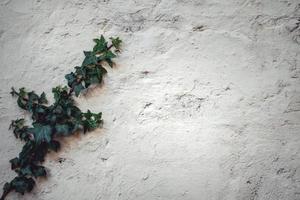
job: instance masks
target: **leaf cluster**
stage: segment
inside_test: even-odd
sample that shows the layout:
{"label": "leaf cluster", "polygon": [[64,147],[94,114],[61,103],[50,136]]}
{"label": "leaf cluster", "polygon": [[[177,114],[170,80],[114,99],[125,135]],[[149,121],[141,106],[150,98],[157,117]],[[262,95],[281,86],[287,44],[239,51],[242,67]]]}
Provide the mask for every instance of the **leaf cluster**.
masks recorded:
{"label": "leaf cluster", "polygon": [[112,68],[114,64],[112,60],[117,55],[110,50],[114,46],[115,52],[119,52],[120,48],[121,41],[118,37],[116,38],[110,38],[111,42],[111,46],[108,46],[108,43],[102,35],[99,39],[92,40],[96,43],[92,51],[84,51],[85,58],[84,59],[81,66],[75,66],[75,72],[68,73],[65,77],[68,81],[68,85],[74,92],[77,97],[80,93],[80,92],[88,87],[93,84],[98,84],[102,82],[103,77],[108,71],[103,67],[103,63],[107,63]]}
{"label": "leaf cluster", "polygon": [[4,200],[7,194],[13,190],[21,194],[32,191],[38,177],[43,177],[47,176],[47,171],[45,167],[41,165],[43,163],[48,152],[60,150],[60,145],[59,138],[71,135],[77,132],[84,132],[91,131],[99,127],[102,123],[102,113],[93,113],[89,110],[83,113],[76,105],[72,95],[78,96],[92,84],[98,84],[102,82],[103,77],[107,72],[103,65],[105,62],[113,68],[113,63],[112,59],[117,55],[110,50],[114,48],[115,52],[119,52],[121,41],[119,38],[110,38],[111,42],[110,47],[103,36],[98,39],[94,39],[95,45],[92,51],[84,51],[85,58],[81,66],[76,66],[75,71],[70,73],[65,76],[68,86],[58,86],[53,88],[52,91],[54,98],[54,103],[48,106],[48,101],[44,92],[39,95],[33,91],[29,91],[22,87],[18,91],[12,88],[11,95],[17,97],[17,103],[20,108],[27,111],[31,114],[32,125],[26,125],[25,119],[16,119],[11,122],[10,127],[13,131],[15,137],[25,142],[24,146],[18,156],[10,160],[11,165],[11,169],[15,171],[18,175],[11,181],[4,184],[1,200]]}

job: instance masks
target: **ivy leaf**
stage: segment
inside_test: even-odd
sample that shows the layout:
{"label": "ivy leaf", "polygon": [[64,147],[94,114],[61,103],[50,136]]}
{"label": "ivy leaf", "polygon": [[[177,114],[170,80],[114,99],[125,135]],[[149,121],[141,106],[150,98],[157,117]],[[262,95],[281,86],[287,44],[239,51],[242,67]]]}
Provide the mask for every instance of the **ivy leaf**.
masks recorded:
{"label": "ivy leaf", "polygon": [[37,102],[39,100],[39,96],[33,91],[27,93],[29,101],[33,102]]}
{"label": "ivy leaf", "polygon": [[40,144],[34,144],[34,148],[33,152],[31,156],[32,156],[32,158],[31,162],[35,162],[33,163],[40,162],[44,162],[46,154],[48,153],[48,145],[49,143],[44,142]]}
{"label": "ivy leaf", "polygon": [[122,40],[119,39],[119,37],[115,38],[111,37],[110,40],[111,38],[112,44],[115,48],[118,52],[120,49],[120,45],[121,47]]}
{"label": "ivy leaf", "polygon": [[58,86],[54,88],[53,87],[52,92],[54,96],[55,102],[57,102],[61,99],[66,98],[68,95],[68,90],[67,86],[61,87],[62,86]]}
{"label": "ivy leaf", "polygon": [[68,86],[71,87],[72,87],[73,84],[76,80],[76,75],[72,72],[66,75],[65,76],[66,80],[67,78]]}
{"label": "ivy leaf", "polygon": [[32,168],[33,176],[36,177],[45,177],[47,174],[45,167],[37,165]]}
{"label": "ivy leaf", "polygon": [[46,99],[46,94],[43,92],[40,96],[38,102],[41,104],[47,104],[48,102],[47,97]]}
{"label": "ivy leaf", "polygon": [[26,102],[23,98],[19,97],[17,101],[18,106],[23,109],[26,110],[27,110],[27,106]]}
{"label": "ivy leaf", "polygon": [[27,141],[23,147],[21,152],[19,154],[19,158],[20,166],[24,166],[30,162],[31,156],[35,149],[34,142],[32,141]]}
{"label": "ivy leaf", "polygon": [[26,92],[24,87],[23,87],[19,89],[19,95],[20,97],[25,98],[25,97],[27,94],[27,92]]}
{"label": "ivy leaf", "polygon": [[[35,182],[32,178],[22,177],[15,177],[10,183],[10,188],[15,190],[17,192],[23,194],[26,192],[28,192],[32,191],[33,188],[35,184]],[[6,187],[8,187],[7,185]]]}
{"label": "ivy leaf", "polygon": [[25,119],[23,118],[19,118],[21,119],[13,120],[12,121],[10,125],[10,128],[9,129],[15,128],[19,128],[19,129],[23,127],[25,122]]}
{"label": "ivy leaf", "polygon": [[82,66],[92,65],[97,63],[97,58],[95,54],[93,53],[95,52],[85,51],[84,50],[85,57],[84,62],[83,60]]}
{"label": "ivy leaf", "polygon": [[102,120],[101,119],[102,115],[101,111],[100,113],[92,113],[89,109],[86,113],[82,113],[82,119],[84,130],[84,132],[89,131],[90,131],[97,128],[102,124]]}
{"label": "ivy leaf", "polygon": [[101,65],[99,66],[98,67],[101,72],[101,75],[103,75],[107,73],[107,70],[103,67]]}
{"label": "ivy leaf", "polygon": [[86,79],[84,80],[85,88],[87,88],[92,84],[101,83],[102,79],[102,74],[100,77],[98,71],[99,71],[98,67],[91,67],[87,70]]}
{"label": "ivy leaf", "polygon": [[101,53],[107,49],[107,43],[103,35],[101,35],[100,39],[95,39],[93,40],[96,44],[93,49],[93,52],[96,53]]}
{"label": "ivy leaf", "polygon": [[45,167],[37,165],[28,165],[25,167],[21,168],[15,171],[20,175],[18,176],[26,176],[43,177],[47,175],[47,173]]}
{"label": "ivy leaf", "polygon": [[80,83],[74,86],[74,88],[75,96],[78,97],[81,91],[85,89],[83,85],[81,84],[83,83]]}
{"label": "ivy leaf", "polygon": [[34,136],[34,139],[37,144],[42,144],[40,143],[45,142],[49,143],[51,141],[52,129],[50,125],[44,125],[37,123],[36,122],[33,126],[35,127],[29,129],[29,132],[32,132]]}
{"label": "ivy leaf", "polygon": [[104,55],[102,55],[97,59],[102,60],[103,60],[107,62],[111,68],[112,66],[113,68],[113,64],[112,59],[116,57],[117,56],[113,53],[111,52],[113,51],[107,51],[102,54]]}
{"label": "ivy leaf", "polygon": [[103,54],[103,58],[104,60],[111,59],[115,58],[117,56],[111,51],[107,51]]}
{"label": "ivy leaf", "polygon": [[69,108],[70,110],[68,114],[68,115],[73,117],[74,118],[79,119],[80,118],[82,113],[80,109],[77,107],[73,105],[74,106],[70,106]]}
{"label": "ivy leaf", "polygon": [[56,124],[55,127],[55,133],[59,135],[66,136],[70,134],[70,127],[66,124]]}
{"label": "ivy leaf", "polygon": [[34,105],[38,103],[39,97],[34,91],[29,92],[27,93],[28,99],[28,101],[26,103],[26,110],[30,111],[31,112],[33,111],[34,107]]}
{"label": "ivy leaf", "polygon": [[35,104],[35,105],[32,109],[32,118],[34,122],[45,122],[45,117],[49,112],[49,108],[43,105],[39,104]]}
{"label": "ivy leaf", "polygon": [[77,66],[75,67],[75,71],[78,77],[79,75],[81,78],[85,78],[86,74],[86,68],[85,67],[81,67]]}
{"label": "ivy leaf", "polygon": [[31,168],[30,165],[25,166],[27,167],[23,167],[19,169],[15,170],[18,174],[20,176],[33,176],[33,173]]}

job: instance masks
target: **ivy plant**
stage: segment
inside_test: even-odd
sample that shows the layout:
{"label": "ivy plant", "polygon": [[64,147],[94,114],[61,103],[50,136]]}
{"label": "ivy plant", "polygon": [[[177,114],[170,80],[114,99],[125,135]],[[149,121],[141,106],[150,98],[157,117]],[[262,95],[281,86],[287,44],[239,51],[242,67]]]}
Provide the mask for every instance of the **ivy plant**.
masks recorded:
{"label": "ivy plant", "polygon": [[23,194],[27,192],[31,192],[35,185],[38,178],[47,176],[47,169],[42,165],[47,154],[52,151],[57,152],[61,146],[59,141],[61,137],[69,136],[78,132],[86,133],[99,127],[103,123],[102,118],[102,113],[94,113],[89,110],[83,112],[77,107],[73,97],[77,97],[92,85],[102,83],[103,77],[108,71],[102,66],[105,62],[112,68],[114,65],[113,59],[120,50],[120,46],[122,42],[119,38],[111,38],[108,42],[101,34],[101,38],[94,39],[95,44],[92,51],[84,51],[85,58],[80,66],[76,66],[73,72],[65,75],[67,82],[67,86],[58,86],[53,88],[52,92],[54,96],[54,103],[49,105],[45,93],[38,94],[34,91],[30,91],[24,88],[16,89],[12,88],[11,95],[17,98],[17,103],[20,108],[27,111],[31,114],[32,121],[30,126],[26,125],[25,119],[17,119],[12,121],[9,128],[12,130],[16,138],[24,141],[24,145],[18,156],[10,160],[11,169],[15,171],[17,175],[13,180],[4,184],[3,193],[0,200],[4,200],[8,194],[12,191]]}

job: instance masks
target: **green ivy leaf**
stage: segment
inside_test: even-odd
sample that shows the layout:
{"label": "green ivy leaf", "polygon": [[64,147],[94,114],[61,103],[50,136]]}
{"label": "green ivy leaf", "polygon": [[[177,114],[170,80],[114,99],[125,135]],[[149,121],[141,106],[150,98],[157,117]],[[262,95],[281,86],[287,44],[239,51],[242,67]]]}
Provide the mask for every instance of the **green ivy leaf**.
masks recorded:
{"label": "green ivy leaf", "polygon": [[85,89],[83,85],[80,83],[74,86],[74,88],[75,96],[78,97],[81,91]]}
{"label": "green ivy leaf", "polygon": [[30,128],[28,131],[33,133],[34,139],[37,144],[41,144],[43,142],[47,142],[48,144],[51,140],[52,133],[52,129],[50,125],[44,125],[36,123],[35,123],[33,128]]}
{"label": "green ivy leaf", "polygon": [[96,53],[101,53],[107,49],[107,43],[103,35],[101,35],[100,39],[94,39],[93,41],[96,43],[93,49],[93,52]]}
{"label": "green ivy leaf", "polygon": [[110,40],[111,38],[112,44],[115,48],[118,52],[119,51],[121,46],[122,40],[119,39],[119,37],[115,38],[111,37]]}
{"label": "green ivy leaf", "polygon": [[10,183],[10,188],[13,189],[17,192],[23,194],[26,192],[28,192],[32,191],[33,188],[35,184],[35,182],[32,178],[22,177],[15,177]]}
{"label": "green ivy leaf", "polygon": [[81,67],[77,66],[75,67],[75,71],[77,75],[78,77],[79,75],[79,77],[84,79],[86,75],[86,68],[85,67]]}
{"label": "green ivy leaf", "polygon": [[15,170],[17,172],[19,176],[33,176],[33,173],[31,168],[30,165],[28,165],[19,169]]}
{"label": "green ivy leaf", "polygon": [[15,171],[19,174],[18,175],[23,177],[28,176],[34,176],[35,178],[38,177],[43,177],[47,175],[47,173],[45,167],[37,165],[31,164],[33,165],[28,165],[19,169],[18,169]]}
{"label": "green ivy leaf", "polygon": [[36,177],[45,177],[47,174],[45,167],[37,165],[32,168],[33,172],[32,170],[33,173],[33,176]]}
{"label": "green ivy leaf", "polygon": [[57,135],[66,136],[70,134],[70,127],[66,124],[56,124],[55,127],[55,132]]}
{"label": "green ivy leaf", "polygon": [[46,94],[43,92],[40,96],[38,101],[39,101],[40,104],[47,104],[48,102],[47,97],[46,99]]}
{"label": "green ivy leaf", "polygon": [[85,58],[82,64],[82,66],[84,66],[93,65],[97,63],[97,58],[95,54],[93,53],[95,52],[85,51],[84,50]]}
{"label": "green ivy leaf", "polygon": [[27,94],[27,92],[26,92],[24,87],[23,87],[19,89],[19,95],[20,97],[25,98]]}
{"label": "green ivy leaf", "polygon": [[72,72],[66,75],[65,76],[66,80],[67,78],[68,86],[71,87],[72,87],[73,84],[76,80],[76,75]]}
{"label": "green ivy leaf", "polygon": [[92,113],[89,109],[86,113],[82,113],[82,119],[84,130],[84,132],[93,130],[97,128],[102,124],[102,119],[101,121],[102,114],[101,112],[97,113]]}
{"label": "green ivy leaf", "polygon": [[55,102],[57,102],[61,99],[66,98],[68,95],[68,90],[67,86],[61,87],[62,86],[58,86],[54,88],[53,87],[52,92],[54,96]]}
{"label": "green ivy leaf", "polygon": [[50,143],[44,142],[40,144],[34,144],[34,148],[32,156],[33,156],[32,161],[31,159],[31,164],[37,163],[40,162],[44,162],[46,154],[48,153],[48,144]]}
{"label": "green ivy leaf", "polygon": [[104,55],[101,55],[98,59],[98,60],[102,60],[106,61],[109,65],[111,67],[113,67],[113,63],[112,59],[116,57],[117,56],[113,53],[111,52],[113,51],[107,51],[102,54]]}
{"label": "green ivy leaf", "polygon": [[9,128],[10,129],[16,128],[20,129],[24,127],[25,119],[21,118],[22,119],[12,120],[10,125]]}
{"label": "green ivy leaf", "polygon": [[27,103],[23,98],[19,97],[17,101],[18,106],[23,109],[26,110],[27,110]]}
{"label": "green ivy leaf", "polygon": [[34,152],[35,148],[34,142],[30,140],[28,141],[27,141],[23,147],[21,152],[19,154],[19,158],[20,166],[24,166],[28,164],[29,162],[30,164],[31,156]]}

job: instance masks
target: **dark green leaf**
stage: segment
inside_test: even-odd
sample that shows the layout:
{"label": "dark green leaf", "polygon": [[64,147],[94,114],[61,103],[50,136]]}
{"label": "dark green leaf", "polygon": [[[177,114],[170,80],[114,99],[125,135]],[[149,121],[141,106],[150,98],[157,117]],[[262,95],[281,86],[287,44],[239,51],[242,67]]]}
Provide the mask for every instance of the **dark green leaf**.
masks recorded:
{"label": "dark green leaf", "polygon": [[92,113],[89,109],[87,112],[82,114],[82,120],[84,128],[84,131],[90,131],[94,129],[99,127],[102,123],[102,122],[101,118],[102,114],[101,112],[97,114],[98,113]]}
{"label": "dark green leaf", "polygon": [[24,87],[23,87],[19,89],[19,96],[23,98],[26,97],[27,93],[28,92],[26,92]]}
{"label": "dark green leaf", "polygon": [[19,176],[33,176],[33,173],[30,165],[28,165],[26,166],[16,170],[16,172],[17,172]]}
{"label": "dark green leaf", "polygon": [[39,99],[39,103],[42,104],[47,104],[48,102],[47,97],[46,99],[46,94],[43,92],[40,97]]}
{"label": "dark green leaf", "polygon": [[67,78],[68,86],[71,87],[72,87],[73,84],[76,80],[76,75],[72,72],[66,75],[65,76],[66,80]]}
{"label": "dark green leaf", "polygon": [[82,64],[82,66],[93,65],[97,63],[97,59],[96,55],[92,52],[86,52],[85,50],[84,55],[85,53],[85,58]]}
{"label": "dark green leaf", "polygon": [[75,95],[78,97],[81,91],[85,89],[83,85],[81,83],[76,85],[75,84],[74,89]]}
{"label": "dark green leaf", "polygon": [[35,146],[32,156],[33,156],[32,161],[37,162],[43,162],[45,159],[45,157],[48,152],[48,145],[49,143],[44,142],[40,144],[35,144]]}
{"label": "dark green leaf", "polygon": [[11,182],[10,184],[11,188],[15,190],[17,192],[23,194],[26,192],[30,192],[33,188],[35,184],[35,182],[32,178],[20,177],[15,177]]}
{"label": "dark green leaf", "polygon": [[18,129],[23,128],[25,121],[25,119],[21,118],[22,119],[13,120],[11,121],[11,125],[10,123],[9,129],[18,128]]}
{"label": "dark green leaf", "polygon": [[94,39],[95,44],[96,43],[93,49],[93,52],[96,53],[101,53],[107,49],[107,43],[104,37],[103,36],[102,34],[100,38],[101,39]]}
{"label": "dark green leaf", "polygon": [[103,53],[104,54],[99,57],[98,58],[99,61],[105,61],[110,65],[108,66],[113,67],[113,63],[112,59],[116,57],[117,56],[113,53],[111,52],[113,51],[107,51]]}
{"label": "dark green leaf", "polygon": [[55,132],[57,135],[66,136],[70,134],[70,127],[66,124],[56,124],[55,127]]}
{"label": "dark green leaf", "polygon": [[37,165],[32,167],[32,172],[34,177],[45,177],[47,174],[45,167]]}
{"label": "dark green leaf", "polygon": [[113,51],[108,51],[104,53],[103,56],[105,60],[110,59],[112,59],[116,57],[117,56],[113,53],[111,52]]}
{"label": "dark green leaf", "polygon": [[32,133],[33,133],[34,139],[37,144],[41,144],[43,142],[47,142],[48,144],[51,140],[52,134],[52,129],[50,125],[44,125],[36,123],[32,129],[31,127],[28,131]]}
{"label": "dark green leaf", "polygon": [[77,76],[82,77],[80,78],[85,78],[86,74],[86,69],[87,68],[83,67],[76,66],[75,68]]}
{"label": "dark green leaf", "polygon": [[34,152],[35,148],[34,142],[32,141],[27,141],[23,147],[21,152],[19,154],[19,161],[21,166],[23,166],[27,164],[31,161],[31,156]]}
{"label": "dark green leaf", "polygon": [[39,97],[34,91],[30,91],[32,92],[27,93],[29,101],[33,102],[37,102],[39,99]]}
{"label": "dark green leaf", "polygon": [[24,119],[18,119],[16,120],[12,120],[11,124],[10,125],[9,129],[13,129],[13,132],[16,138],[21,138],[19,139],[23,140],[27,141],[29,138],[28,127],[24,125],[25,121]]}
{"label": "dark green leaf", "polygon": [[66,97],[68,94],[68,90],[67,86],[61,87],[62,86],[58,86],[52,89],[52,93],[54,94],[54,98],[57,103],[60,99],[65,98],[66,98]]}
{"label": "dark green leaf", "polygon": [[18,106],[23,109],[26,110],[27,110],[27,102],[23,99],[19,97],[17,101]]}
{"label": "dark green leaf", "polygon": [[43,177],[47,175],[47,173],[45,167],[37,165],[33,165],[35,164],[31,165],[28,165],[24,167],[17,170],[15,171],[19,174],[18,175],[23,177],[26,176]]}
{"label": "dark green leaf", "polygon": [[112,37],[110,38],[112,42],[113,47],[114,46],[116,50],[120,50],[120,45],[121,47],[122,40],[119,39],[119,37],[115,38]]}

